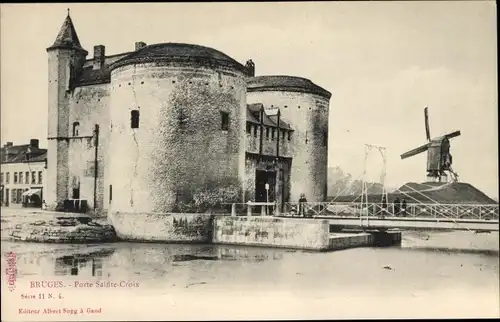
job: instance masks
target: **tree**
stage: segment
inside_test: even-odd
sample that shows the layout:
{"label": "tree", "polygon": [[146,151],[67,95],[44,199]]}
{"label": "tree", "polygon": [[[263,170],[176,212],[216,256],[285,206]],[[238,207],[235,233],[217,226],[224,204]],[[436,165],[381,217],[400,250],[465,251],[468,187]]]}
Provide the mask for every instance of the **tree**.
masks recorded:
{"label": "tree", "polygon": [[[363,181],[360,179],[353,179],[351,174],[344,171],[338,166],[328,168],[328,196],[351,195],[359,195],[362,193],[362,189]],[[367,186],[368,194],[381,194],[383,190],[383,185],[379,183],[371,182],[367,182]]]}

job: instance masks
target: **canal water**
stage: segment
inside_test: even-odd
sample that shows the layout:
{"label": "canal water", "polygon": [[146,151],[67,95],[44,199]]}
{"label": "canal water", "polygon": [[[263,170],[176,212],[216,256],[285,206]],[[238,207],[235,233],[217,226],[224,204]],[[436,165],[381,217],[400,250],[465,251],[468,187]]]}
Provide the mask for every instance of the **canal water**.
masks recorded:
{"label": "canal water", "polygon": [[[499,233],[477,234],[470,232],[404,232],[401,247],[377,248],[361,248],[323,253],[264,248],[211,245],[183,245],[136,243],[118,243],[95,245],[66,245],[42,244],[2,241],[2,272],[7,268],[6,254],[13,251],[17,257],[16,289],[3,298],[1,302],[10,301],[1,319],[6,321],[63,320],[207,319],[340,318],[377,318],[494,317],[499,315]],[[53,307],[84,308],[100,308],[102,312],[80,315],[18,315],[19,309],[45,309],[49,304]],[[38,294],[48,291],[61,298],[50,301],[21,299],[23,294]],[[49,289],[33,288],[33,281],[62,281],[64,288]],[[3,287],[5,291],[5,274],[2,273]]]}

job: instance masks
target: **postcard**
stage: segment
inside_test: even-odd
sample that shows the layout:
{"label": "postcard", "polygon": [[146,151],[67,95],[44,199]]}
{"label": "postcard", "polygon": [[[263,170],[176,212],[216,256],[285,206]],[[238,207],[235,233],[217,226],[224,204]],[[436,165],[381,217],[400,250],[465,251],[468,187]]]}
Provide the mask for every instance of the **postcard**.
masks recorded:
{"label": "postcard", "polygon": [[498,91],[497,70],[496,3],[492,1],[369,1],[275,2],[139,3],[49,3],[1,4],[1,133],[0,164],[2,321],[107,321],[442,318],[499,317]]}

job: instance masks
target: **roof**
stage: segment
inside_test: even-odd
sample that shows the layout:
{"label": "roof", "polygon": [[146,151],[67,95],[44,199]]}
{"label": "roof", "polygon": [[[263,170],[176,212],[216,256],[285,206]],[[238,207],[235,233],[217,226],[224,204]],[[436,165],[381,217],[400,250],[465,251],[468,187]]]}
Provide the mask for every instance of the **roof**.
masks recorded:
{"label": "roof", "polygon": [[[255,103],[253,104],[247,104],[247,121],[256,124],[260,124],[260,110],[264,105],[260,103]],[[277,122],[277,115],[267,115],[264,110],[263,126],[272,127],[278,127]],[[279,128],[287,130],[293,130],[287,122],[280,118],[280,124]]]}
{"label": "roof", "polygon": [[[7,147],[2,147],[0,150],[1,159],[1,163],[9,163],[42,162],[47,159],[47,149],[43,149],[32,147],[28,144],[23,145],[19,145]],[[29,159],[26,158],[27,154],[31,155]]]}
{"label": "roof", "polygon": [[76,86],[93,85],[106,83],[110,83],[110,71],[108,65],[103,65],[103,67],[99,69],[93,69],[93,66],[84,67],[81,71],[76,82]]}
{"label": "roof", "polygon": [[328,99],[332,96],[330,92],[315,84],[308,79],[294,76],[288,76],[276,75],[274,76],[260,76],[249,78],[247,82],[248,86],[247,92],[272,91],[283,91],[300,92],[320,95]]}
{"label": "roof", "polygon": [[111,70],[121,66],[132,64],[142,63],[171,61],[182,62],[186,62],[186,61],[213,66],[213,65],[231,67],[246,74],[246,67],[227,55],[217,50],[208,47],[197,45],[181,43],[160,43],[146,46],[129,54],[111,65]]}
{"label": "roof", "polygon": [[88,53],[81,45],[79,39],[77,35],[76,30],[69,14],[69,12],[62,25],[54,43],[51,47],[47,48],[47,50],[64,48],[67,49],[76,49]]}

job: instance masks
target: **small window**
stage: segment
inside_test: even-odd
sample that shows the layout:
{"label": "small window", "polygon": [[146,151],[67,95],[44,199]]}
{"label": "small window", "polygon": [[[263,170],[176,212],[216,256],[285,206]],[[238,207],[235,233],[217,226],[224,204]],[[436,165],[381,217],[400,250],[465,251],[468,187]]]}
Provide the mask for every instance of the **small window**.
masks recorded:
{"label": "small window", "polygon": [[139,128],[139,110],[132,110],[131,113],[131,128]]}
{"label": "small window", "polygon": [[229,127],[229,113],[225,112],[221,112],[221,130],[227,131]]}
{"label": "small window", "polygon": [[37,172],[33,171],[31,173],[31,184],[36,184],[36,173]]}
{"label": "small window", "polygon": [[79,136],[79,126],[80,126],[79,122],[74,122],[73,125],[73,136]]}
{"label": "small window", "polygon": [[77,188],[73,188],[72,191],[72,199],[80,199],[80,189],[78,186]]}
{"label": "small window", "polygon": [[290,141],[291,140],[291,136],[292,132],[290,130],[288,133],[288,140]]}
{"label": "small window", "polygon": [[109,185],[109,203],[111,203],[112,199],[112,185]]}
{"label": "small window", "polygon": [[4,173],[1,173],[0,176],[0,183],[2,183],[3,185],[4,181]]}
{"label": "small window", "polygon": [[252,128],[251,124],[247,124],[246,127],[246,133],[249,134],[251,133],[251,128]]}
{"label": "small window", "polygon": [[29,184],[29,172],[25,172],[25,184]]}
{"label": "small window", "polygon": [[268,128],[266,128],[266,139],[269,139],[270,129]]}
{"label": "small window", "polygon": [[273,128],[271,134],[271,139],[274,140],[275,136],[276,129]]}
{"label": "small window", "polygon": [[259,136],[257,135],[258,131],[258,127],[256,126],[254,126],[254,137],[255,137]]}
{"label": "small window", "polygon": [[20,172],[19,175],[19,183],[22,184],[24,183],[23,172]]}
{"label": "small window", "polygon": [[17,184],[18,182],[18,173],[16,172],[14,172],[14,184]]}
{"label": "small window", "polygon": [[8,171],[6,174],[6,183],[9,184],[10,182],[10,174]]}
{"label": "small window", "polygon": [[282,131],[282,139],[284,142],[286,133],[285,131]]}
{"label": "small window", "polygon": [[43,179],[42,175],[42,171],[39,171],[38,174],[38,184],[42,184]]}

